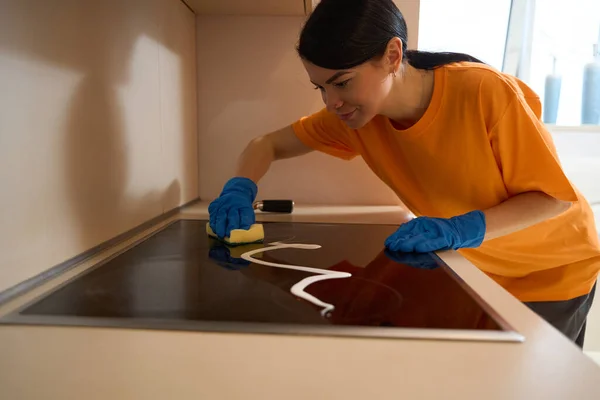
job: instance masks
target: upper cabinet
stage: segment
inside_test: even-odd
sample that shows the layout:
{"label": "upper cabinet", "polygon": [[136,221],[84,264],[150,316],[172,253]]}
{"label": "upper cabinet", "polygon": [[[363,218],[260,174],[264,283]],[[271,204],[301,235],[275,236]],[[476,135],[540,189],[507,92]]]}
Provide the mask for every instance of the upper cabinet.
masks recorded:
{"label": "upper cabinet", "polygon": [[[277,16],[307,16],[321,0],[178,0],[187,4],[196,14],[203,15],[254,15]],[[403,14],[406,20],[408,27],[408,48],[417,48],[420,0],[393,0]]]}
{"label": "upper cabinet", "polygon": [[196,14],[207,15],[262,15],[299,16],[303,16],[308,14],[318,2],[318,0],[180,0],[185,2]]}

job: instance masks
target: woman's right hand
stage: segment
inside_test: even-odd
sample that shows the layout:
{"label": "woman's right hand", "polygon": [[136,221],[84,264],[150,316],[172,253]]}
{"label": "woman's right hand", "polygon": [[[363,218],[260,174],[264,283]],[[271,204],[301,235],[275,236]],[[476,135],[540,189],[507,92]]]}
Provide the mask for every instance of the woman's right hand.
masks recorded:
{"label": "woman's right hand", "polygon": [[233,177],[225,185],[219,197],[210,204],[208,209],[210,217],[210,227],[217,236],[221,238],[229,237],[232,229],[249,229],[255,222],[255,215],[253,207],[253,203],[257,194],[257,186],[251,179],[243,177]]}

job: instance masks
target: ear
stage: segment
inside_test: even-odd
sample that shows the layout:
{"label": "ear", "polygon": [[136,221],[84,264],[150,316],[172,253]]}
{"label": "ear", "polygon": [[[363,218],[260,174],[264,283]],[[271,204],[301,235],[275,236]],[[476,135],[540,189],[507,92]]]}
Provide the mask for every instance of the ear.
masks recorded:
{"label": "ear", "polygon": [[399,70],[403,57],[402,43],[400,39],[394,36],[388,43],[384,57],[385,64],[391,74]]}

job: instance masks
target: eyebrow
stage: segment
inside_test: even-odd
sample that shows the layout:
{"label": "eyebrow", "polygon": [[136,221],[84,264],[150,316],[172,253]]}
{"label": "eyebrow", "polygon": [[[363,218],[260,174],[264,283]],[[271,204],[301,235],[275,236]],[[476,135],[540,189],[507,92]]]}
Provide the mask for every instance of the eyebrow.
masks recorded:
{"label": "eyebrow", "polygon": [[336,80],[338,78],[344,75],[351,73],[351,71],[340,71],[336,73],[326,81],[326,84],[329,84]]}
{"label": "eyebrow", "polygon": [[[329,78],[326,82],[326,84],[330,84],[331,83],[340,77],[350,73],[353,71],[339,71]],[[312,81],[311,81],[315,86],[320,86],[318,85]]]}

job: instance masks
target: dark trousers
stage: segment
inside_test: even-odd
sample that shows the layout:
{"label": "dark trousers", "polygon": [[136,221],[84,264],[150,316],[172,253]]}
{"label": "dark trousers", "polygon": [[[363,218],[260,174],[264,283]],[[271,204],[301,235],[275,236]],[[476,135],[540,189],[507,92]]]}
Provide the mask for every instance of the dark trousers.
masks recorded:
{"label": "dark trousers", "polygon": [[594,286],[589,294],[565,301],[533,302],[529,302],[523,303],[526,305],[541,317],[547,321],[582,348],[584,343],[587,317],[593,302],[596,285]]}

